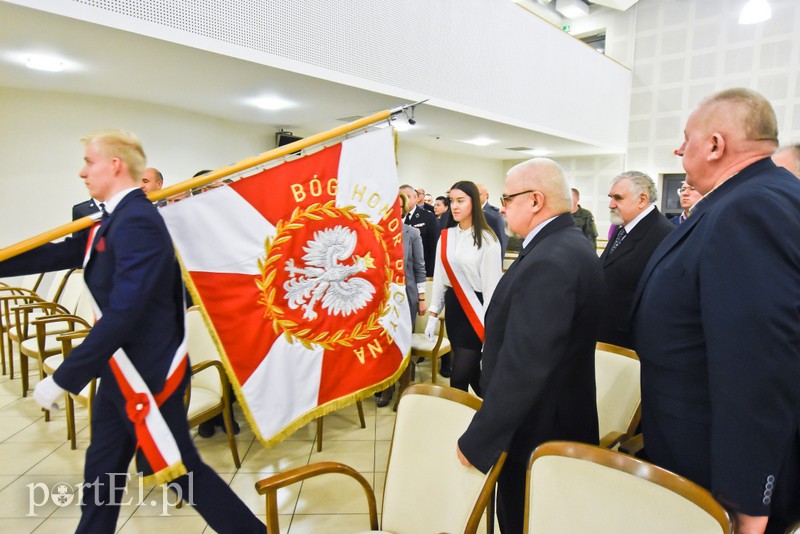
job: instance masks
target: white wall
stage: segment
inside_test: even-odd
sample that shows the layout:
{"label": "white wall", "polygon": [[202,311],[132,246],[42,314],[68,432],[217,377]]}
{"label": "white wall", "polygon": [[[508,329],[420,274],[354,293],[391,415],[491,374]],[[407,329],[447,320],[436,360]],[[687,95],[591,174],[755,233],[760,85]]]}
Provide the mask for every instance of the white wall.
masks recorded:
{"label": "white wall", "polygon": [[647,172],[655,178],[661,173],[683,172],[680,159],[672,154],[683,140],[683,127],[688,116],[701,99],[723,89],[734,87],[746,87],[759,91],[770,99],[777,114],[781,143],[800,141],[800,3],[795,0],[770,0],[773,17],[764,23],[752,25],[738,25],[738,16],[744,2],[735,0],[640,0],[636,5],[635,55],[633,67],[634,77],[631,100],[630,128],[627,166]]}
{"label": "white wall", "polygon": [[[127,129],[136,133],[142,140],[150,165],[159,168],[164,174],[167,186],[189,178],[199,169],[215,168],[258,154],[274,147],[273,128],[236,123],[166,107],[128,101],[68,94],[19,90],[0,87],[0,162],[0,212],[2,219],[0,226],[0,248],[68,222],[71,216],[71,205],[89,198],[78,174],[82,165],[83,147],[79,140],[83,135],[98,129],[110,127]],[[25,221],[16,225],[11,221]]]}
{"label": "white wall", "polygon": [[502,161],[432,151],[422,147],[403,142],[401,132],[398,150],[398,173],[401,184],[406,183],[415,187],[424,187],[426,191],[435,197],[444,194],[456,181],[469,180],[478,183],[484,183],[489,191],[491,204],[498,206],[505,173]]}

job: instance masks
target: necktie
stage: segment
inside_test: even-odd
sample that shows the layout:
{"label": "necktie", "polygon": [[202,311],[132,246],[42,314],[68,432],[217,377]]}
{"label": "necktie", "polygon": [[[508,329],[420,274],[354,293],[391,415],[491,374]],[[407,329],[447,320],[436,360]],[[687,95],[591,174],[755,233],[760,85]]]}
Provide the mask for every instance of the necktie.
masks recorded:
{"label": "necktie", "polygon": [[405,220],[405,224],[410,224],[411,222],[411,215],[410,213],[406,215]]}
{"label": "necktie", "polygon": [[609,255],[613,254],[620,244],[625,238],[627,234],[624,228],[625,227],[621,227],[613,243],[609,252]]}

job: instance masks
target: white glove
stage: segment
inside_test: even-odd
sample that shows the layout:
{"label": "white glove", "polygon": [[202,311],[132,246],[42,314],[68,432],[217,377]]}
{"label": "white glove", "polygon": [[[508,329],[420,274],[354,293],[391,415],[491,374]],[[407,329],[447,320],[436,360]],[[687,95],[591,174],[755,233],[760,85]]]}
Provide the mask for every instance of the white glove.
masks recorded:
{"label": "white glove", "polygon": [[436,336],[436,329],[439,321],[438,317],[430,315],[425,330],[425,334],[426,338],[430,341],[434,340]]}
{"label": "white glove", "polygon": [[60,409],[58,401],[63,398],[65,390],[56,384],[52,376],[49,376],[37,384],[34,390],[34,398],[40,406],[47,410],[56,410]]}

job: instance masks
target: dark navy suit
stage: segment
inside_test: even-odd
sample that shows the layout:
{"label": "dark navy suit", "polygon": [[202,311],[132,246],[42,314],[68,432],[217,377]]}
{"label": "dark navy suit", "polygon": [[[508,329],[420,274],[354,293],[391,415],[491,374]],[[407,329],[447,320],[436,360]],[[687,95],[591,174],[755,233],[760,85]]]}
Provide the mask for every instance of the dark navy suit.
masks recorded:
{"label": "dark navy suit", "polygon": [[423,246],[424,259],[426,268],[426,276],[432,277],[434,272],[437,245],[440,233],[438,220],[433,213],[423,208],[416,206],[408,220],[404,219],[404,222],[419,231],[422,240]]}
{"label": "dark navy suit", "polygon": [[659,244],[675,227],[655,208],[642,218],[611,254],[612,245],[622,227],[616,229],[600,258],[608,291],[597,340],[628,348],[633,347],[630,329],[630,316],[633,298],[642,273],[653,252]]}
{"label": "dark navy suit", "polygon": [[[180,273],[169,234],[161,217],[142,191],[137,188],[123,198],[97,232],[90,261],[84,270],[84,278],[102,314],[85,340],[56,371],[53,378],[58,385],[76,394],[94,377],[101,378],[92,413],[92,440],[87,452],[84,472],[85,482],[94,484],[84,491],[84,508],[78,532],[114,532],[120,507],[94,504],[123,501],[124,479],[118,477],[112,482],[117,489],[114,496],[110,493],[111,473],[126,473],[135,451],[135,432],[125,410],[125,402],[108,364],[110,358],[121,346],[154,395],[163,389],[169,366],[183,336],[183,303]],[[221,479],[202,462],[191,440],[183,400],[189,370],[181,386],[163,404],[162,413],[179,446],[184,464],[190,473],[175,481],[212,527],[219,532],[263,532],[264,527]],[[78,237],[46,245],[0,263],[0,276],[73,268],[82,266],[89,232],[82,232]]]}
{"label": "dark navy suit", "polygon": [[521,252],[497,285],[485,316],[486,334],[483,352],[481,386],[484,393],[483,403],[464,435],[459,440],[459,447],[468,460],[481,471],[486,472],[505,449],[510,453],[499,478],[498,505],[501,531],[513,533],[522,532],[526,467],[533,449],[547,440],[572,440],[596,444],[599,438],[595,386],[594,350],[604,282],[595,250],[574,223],[570,213],[559,216],[545,226]]}
{"label": "dark navy suit", "polygon": [[644,271],[633,309],[634,344],[642,363],[642,419],[644,440],[649,460],[707,487],[720,501],[747,515],[770,515],[768,531],[781,533],[792,520],[800,520],[800,237],[800,182],[786,170],[777,168],[768,157],[752,164],[724,182],[693,207],[692,215],[661,243]]}
{"label": "dark navy suit", "polygon": [[76,204],[72,208],[72,220],[76,220],[88,215],[98,212],[101,209],[97,205],[94,199],[89,199],[89,200]]}

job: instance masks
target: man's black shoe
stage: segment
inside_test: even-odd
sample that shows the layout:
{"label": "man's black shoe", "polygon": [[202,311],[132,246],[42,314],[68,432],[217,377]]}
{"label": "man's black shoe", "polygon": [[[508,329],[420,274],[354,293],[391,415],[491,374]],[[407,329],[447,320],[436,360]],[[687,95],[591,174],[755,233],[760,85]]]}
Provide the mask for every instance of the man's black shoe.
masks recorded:
{"label": "man's black shoe", "polygon": [[198,435],[203,438],[208,438],[212,437],[215,433],[215,428],[214,421],[210,420],[202,423],[198,427]]}

